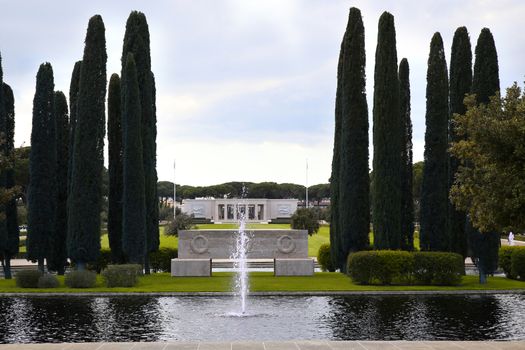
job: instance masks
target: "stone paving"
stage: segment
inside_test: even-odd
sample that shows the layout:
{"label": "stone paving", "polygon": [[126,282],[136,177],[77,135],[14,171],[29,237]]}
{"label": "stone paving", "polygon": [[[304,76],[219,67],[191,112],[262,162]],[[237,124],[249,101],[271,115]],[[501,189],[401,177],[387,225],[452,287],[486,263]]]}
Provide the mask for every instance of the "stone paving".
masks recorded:
{"label": "stone paving", "polygon": [[88,343],[60,344],[56,343],[50,344],[12,344],[0,345],[0,350],[391,350],[450,350],[493,350],[497,349],[510,350],[525,350],[525,341],[276,341],[260,342],[252,341],[240,342],[180,342],[136,343]]}

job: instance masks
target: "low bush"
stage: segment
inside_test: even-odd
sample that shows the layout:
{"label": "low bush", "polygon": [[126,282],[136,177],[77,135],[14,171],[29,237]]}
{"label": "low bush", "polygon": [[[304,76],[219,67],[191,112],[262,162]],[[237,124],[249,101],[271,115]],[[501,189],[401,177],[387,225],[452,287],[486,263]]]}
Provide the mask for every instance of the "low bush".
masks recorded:
{"label": "low bush", "polygon": [[511,275],[515,278],[519,280],[525,281],[525,249],[514,249],[516,250],[512,251],[511,258]]}
{"label": "low bush", "polygon": [[416,284],[431,285],[457,285],[461,282],[462,276],[464,273],[464,260],[462,256],[456,253],[438,252],[413,252],[414,260],[414,279]]}
{"label": "low bush", "polygon": [[[517,277],[512,271],[512,257],[515,251],[525,251],[525,246],[502,246],[499,251],[499,265],[505,274],[507,278],[513,279],[517,279]],[[515,269],[519,270],[521,268],[517,265],[516,265]],[[516,264],[520,264],[519,263],[519,258]]]}
{"label": "low bush", "polygon": [[150,265],[151,269],[155,272],[171,272],[171,260],[178,257],[178,250],[174,248],[160,248],[158,251],[149,253]]}
{"label": "low bush", "polygon": [[322,271],[326,271],[333,272],[335,271],[335,266],[334,266],[331,258],[330,249],[330,245],[328,244],[322,244],[319,249],[318,251],[317,260],[319,264],[321,267]]}
{"label": "low bush", "polygon": [[65,275],[65,283],[67,287],[74,288],[91,288],[95,286],[96,282],[96,274],[94,271],[84,270],[75,270]]}
{"label": "low bush", "polygon": [[430,252],[414,252],[381,250],[379,251],[363,251],[349,254],[347,268],[348,274],[356,284],[379,284],[383,285],[394,284],[401,284],[405,285],[416,284],[431,285],[429,284],[442,285],[454,285],[459,284],[464,270],[463,263],[463,259],[460,255],[452,253]]}
{"label": "low bush", "polygon": [[111,250],[109,249],[101,249],[98,257],[97,260],[88,264],[88,269],[94,271],[99,274],[112,262],[111,255]]}
{"label": "low bush", "polygon": [[106,286],[110,288],[115,287],[131,287],[135,286],[138,281],[138,276],[142,275],[142,266],[138,264],[124,264],[120,265],[108,265],[107,268],[102,271],[102,276],[105,278]]}
{"label": "low bush", "polygon": [[59,286],[59,282],[56,276],[52,274],[48,273],[40,276],[38,280],[38,288],[56,288]]}
{"label": "low bush", "polygon": [[16,286],[22,288],[38,288],[38,284],[39,280],[43,273],[38,270],[34,269],[24,269],[26,270],[21,270],[17,272],[15,276]]}

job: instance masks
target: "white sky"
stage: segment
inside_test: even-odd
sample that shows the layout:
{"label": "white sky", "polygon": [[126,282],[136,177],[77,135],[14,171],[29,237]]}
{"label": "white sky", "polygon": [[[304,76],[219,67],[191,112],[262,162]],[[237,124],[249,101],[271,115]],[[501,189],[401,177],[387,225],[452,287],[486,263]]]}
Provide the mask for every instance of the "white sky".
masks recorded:
{"label": "white sky", "polygon": [[265,181],[305,183],[305,159],[309,162],[309,184],[324,183],[329,179],[332,151],[337,60],[350,6],[361,8],[365,27],[367,62],[367,87],[370,116],[372,120],[373,74],[378,18],[385,9],[395,16],[398,58],[408,57],[411,73],[414,161],[423,160],[426,69],[430,39],[435,31],[439,31],[444,39],[446,56],[449,63],[453,32],[459,26],[466,26],[470,33],[473,51],[481,28],[489,27],[494,35],[499,57],[501,88],[509,87],[514,81],[522,82],[525,70],[525,36],[523,29],[525,2],[518,0],[363,1],[327,0],[246,0],[142,1],[0,0],[0,49],[5,81],[13,87],[16,101],[16,145],[30,144],[31,118],[36,73],[41,62],[50,61],[54,69],[56,89],[67,93],[74,62],[81,59],[87,22],[92,15],[101,14],[105,22],[108,57],[108,80],[112,72],[120,73],[120,61],[125,23],[131,9],[146,13],[150,28],[152,62],[157,84],[158,139],[158,180],[173,180],[173,159],[177,164],[177,183],[191,185],[208,185],[231,181]]}

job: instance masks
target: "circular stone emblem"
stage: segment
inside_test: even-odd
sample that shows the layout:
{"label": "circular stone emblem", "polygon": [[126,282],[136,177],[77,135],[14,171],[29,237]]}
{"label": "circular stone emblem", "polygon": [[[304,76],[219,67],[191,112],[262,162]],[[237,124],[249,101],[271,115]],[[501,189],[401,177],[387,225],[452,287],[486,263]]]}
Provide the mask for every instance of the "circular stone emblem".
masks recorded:
{"label": "circular stone emblem", "polygon": [[207,252],[208,250],[208,239],[202,235],[198,235],[191,240],[190,245],[192,251],[198,254],[202,254]]}
{"label": "circular stone emblem", "polygon": [[277,246],[279,251],[286,254],[290,253],[294,251],[296,246],[294,241],[293,238],[288,235],[284,235],[280,237],[279,237],[277,242]]}

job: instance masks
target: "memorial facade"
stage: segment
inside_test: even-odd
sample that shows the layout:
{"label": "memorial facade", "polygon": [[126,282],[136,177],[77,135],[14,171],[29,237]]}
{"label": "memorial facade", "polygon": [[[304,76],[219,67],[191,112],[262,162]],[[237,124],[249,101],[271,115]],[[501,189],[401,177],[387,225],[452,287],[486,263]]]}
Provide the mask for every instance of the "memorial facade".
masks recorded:
{"label": "memorial facade", "polygon": [[274,219],[285,218],[289,218],[294,214],[297,209],[298,199],[238,199],[234,198],[232,199],[185,199],[182,203],[182,212],[192,215],[196,218],[208,219],[216,223],[237,222],[242,212],[247,222],[268,222]]}

